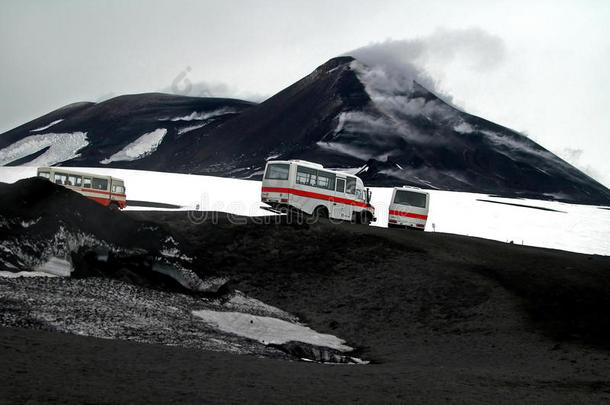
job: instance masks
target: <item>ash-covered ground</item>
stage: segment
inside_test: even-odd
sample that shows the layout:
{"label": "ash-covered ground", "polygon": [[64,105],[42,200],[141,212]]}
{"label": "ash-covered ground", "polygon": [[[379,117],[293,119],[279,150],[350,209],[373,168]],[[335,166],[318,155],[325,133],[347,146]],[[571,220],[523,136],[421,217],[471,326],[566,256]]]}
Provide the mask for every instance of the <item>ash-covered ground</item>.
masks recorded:
{"label": "ash-covered ground", "polygon": [[[26,240],[31,264],[3,249],[3,270],[16,273],[38,265],[35,254],[51,256],[70,252],[71,277],[0,278],[2,371],[0,391],[5,402],[109,403],[226,402],[331,402],[402,403],[407,402],[598,403],[610,400],[610,293],[610,257],[576,254],[438,233],[419,233],[321,221],[313,224],[296,224],[286,217],[245,218],[215,213],[157,212],[106,213],[72,192],[31,180],[0,187],[3,247]],[[237,311],[302,323],[317,332],[339,337],[356,350],[346,354],[331,350],[321,356],[337,359],[354,356],[370,364],[335,365],[299,361],[319,348],[312,345],[270,344],[221,330],[193,314],[195,310]],[[88,234],[87,243],[73,243],[59,252],[42,243],[61,226],[75,235]],[[80,214],[102,218],[95,226],[88,221],[73,223],[66,218]],[[196,276],[207,288],[197,289],[201,282],[183,283],[185,275]],[[150,238],[138,236],[147,229],[152,233]]]}

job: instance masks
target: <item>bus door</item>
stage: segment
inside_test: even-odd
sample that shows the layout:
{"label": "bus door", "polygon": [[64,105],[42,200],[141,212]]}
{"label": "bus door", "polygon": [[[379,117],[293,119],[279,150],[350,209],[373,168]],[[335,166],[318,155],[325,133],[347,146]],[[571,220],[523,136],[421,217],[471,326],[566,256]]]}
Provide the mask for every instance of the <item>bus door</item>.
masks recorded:
{"label": "bus door", "polygon": [[[336,176],[336,180],[335,193],[335,197],[340,201],[346,198],[345,191],[346,181],[345,177]],[[345,211],[346,205],[337,201],[333,201],[331,217],[341,219],[345,219]]]}
{"label": "bus door", "polygon": [[[346,199],[355,203],[356,199],[356,179],[352,177],[346,177],[345,196]],[[353,208],[354,208],[352,204],[348,203],[349,204],[344,204],[345,208],[344,209],[344,218],[348,220],[352,220]]]}

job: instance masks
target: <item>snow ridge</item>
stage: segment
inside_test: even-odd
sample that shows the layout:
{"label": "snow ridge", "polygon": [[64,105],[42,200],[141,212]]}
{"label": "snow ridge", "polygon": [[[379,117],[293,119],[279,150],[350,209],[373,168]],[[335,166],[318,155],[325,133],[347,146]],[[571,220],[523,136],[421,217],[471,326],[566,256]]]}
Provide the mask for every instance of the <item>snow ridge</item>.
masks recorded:
{"label": "snow ridge", "polygon": [[52,122],[45,126],[30,130],[30,132],[39,132],[47,129],[63,121],[65,119],[59,119]]}

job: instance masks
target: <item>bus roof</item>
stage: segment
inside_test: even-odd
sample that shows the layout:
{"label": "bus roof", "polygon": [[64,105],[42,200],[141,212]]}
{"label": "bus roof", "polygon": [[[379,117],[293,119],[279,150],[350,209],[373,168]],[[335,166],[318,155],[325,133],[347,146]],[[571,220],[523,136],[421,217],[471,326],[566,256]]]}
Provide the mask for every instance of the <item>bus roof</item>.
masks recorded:
{"label": "bus roof", "polygon": [[414,192],[416,192],[424,194],[429,194],[427,190],[422,189],[418,187],[412,186],[404,185],[402,186],[398,186],[394,187],[394,190],[406,190]]}
{"label": "bus roof", "polygon": [[295,163],[318,168],[323,168],[323,165],[316,163],[303,160],[295,159],[291,159],[293,160],[275,160],[267,161],[267,164],[273,164],[277,163],[284,164],[288,164]]}
{"label": "bus roof", "polygon": [[106,175],[97,174],[77,171],[75,171],[65,167],[60,166],[58,167],[37,167],[37,173],[41,170],[57,171],[66,173],[67,174],[72,174],[84,176],[94,177],[114,180],[124,182],[124,180],[119,178]]}
{"label": "bus roof", "polygon": [[292,159],[290,160],[273,160],[267,161],[267,164],[277,164],[275,163],[284,164],[299,164],[304,166],[308,166],[313,168],[322,169],[335,173],[339,173],[348,177],[356,178],[357,179],[361,179],[357,175],[348,173],[343,171],[334,169],[326,168],[322,164],[296,159]]}

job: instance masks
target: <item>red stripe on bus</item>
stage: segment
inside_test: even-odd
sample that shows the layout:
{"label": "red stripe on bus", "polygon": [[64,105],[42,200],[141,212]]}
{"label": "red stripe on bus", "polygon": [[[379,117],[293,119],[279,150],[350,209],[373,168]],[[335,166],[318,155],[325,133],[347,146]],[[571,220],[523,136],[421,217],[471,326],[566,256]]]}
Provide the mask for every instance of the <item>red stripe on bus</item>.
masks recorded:
{"label": "red stripe on bus", "polygon": [[80,188],[80,191],[85,192],[89,192],[103,194],[120,197],[126,197],[126,195],[125,194],[113,193],[108,192],[110,191],[92,189],[88,188]]}
{"label": "red stripe on bus", "polygon": [[114,203],[118,203],[120,208],[125,208],[127,205],[125,201],[119,200],[112,200],[105,198],[101,198],[90,196],[84,196],[87,198],[100,204],[104,206],[107,206],[114,202]]}
{"label": "red stripe on bus", "polygon": [[[293,194],[306,197],[342,203],[366,208],[367,204],[365,203],[339,197],[331,196],[312,192],[301,190],[289,188],[273,187],[262,187],[262,192],[267,192],[284,193]],[[370,208],[374,209],[372,206]]]}
{"label": "red stripe on bus", "polygon": [[425,220],[427,220],[427,215],[424,215],[406,212],[398,211],[394,210],[390,210],[389,213],[390,215],[394,215],[407,217]]}
{"label": "red stripe on bus", "polygon": [[78,186],[63,185],[66,187],[72,189],[76,191],[84,192],[88,192],[102,194],[114,196],[119,197],[126,197],[126,194],[114,193],[112,193],[106,190],[101,190],[89,188],[82,188]]}

